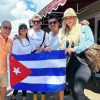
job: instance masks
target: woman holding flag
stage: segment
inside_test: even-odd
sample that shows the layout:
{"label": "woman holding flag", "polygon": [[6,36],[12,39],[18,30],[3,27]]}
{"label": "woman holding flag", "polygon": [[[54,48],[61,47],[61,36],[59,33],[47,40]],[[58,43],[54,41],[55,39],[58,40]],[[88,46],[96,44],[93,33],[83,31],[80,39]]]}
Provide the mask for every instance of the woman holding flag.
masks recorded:
{"label": "woman holding flag", "polygon": [[64,13],[63,19],[62,30],[62,34],[63,32],[62,36],[63,38],[65,36],[66,42],[65,43],[62,42],[65,46],[67,41],[68,45],[68,48],[65,49],[65,52],[70,55],[70,57],[67,68],[67,75],[69,84],[72,94],[74,100],[88,100],[88,99],[84,94],[84,89],[87,83],[91,76],[91,72],[89,67],[87,63],[86,64],[85,54],[84,56],[84,51],[88,49],[88,48],[94,44],[94,41],[93,34],[89,26],[87,25],[80,25],[78,21],[78,18],[75,12],[72,8],[68,8]]}
{"label": "woman holding flag", "polygon": [[[19,30],[18,28],[19,35],[14,39],[12,49],[12,53],[18,55],[29,54],[33,51],[32,50],[30,42],[30,39],[28,37],[28,29],[26,24],[22,24],[20,25],[19,26]],[[16,97],[18,90],[14,90],[13,93],[11,100],[16,100]],[[22,94],[23,98],[22,96],[23,99],[21,100],[26,100],[26,91],[22,90]]]}

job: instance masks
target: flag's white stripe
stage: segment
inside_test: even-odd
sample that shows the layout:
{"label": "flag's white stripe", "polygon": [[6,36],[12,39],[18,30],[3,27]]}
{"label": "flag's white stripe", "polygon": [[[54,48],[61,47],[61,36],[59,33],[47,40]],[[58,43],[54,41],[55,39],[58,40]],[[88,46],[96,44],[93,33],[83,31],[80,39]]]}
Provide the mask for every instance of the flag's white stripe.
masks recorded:
{"label": "flag's white stripe", "polygon": [[10,66],[9,57],[10,55],[8,53],[7,58],[7,66],[8,78],[8,86],[10,86],[10,72],[9,74],[10,70]]}
{"label": "flag's white stripe", "polygon": [[65,83],[65,76],[38,76],[34,77],[32,76],[28,76],[28,77],[21,81],[21,83],[35,84],[54,84],[59,85]]}
{"label": "flag's white stripe", "polygon": [[57,59],[53,60],[48,60],[34,61],[18,61],[29,68],[51,68],[55,67],[58,68],[62,67],[66,67],[66,59]]}

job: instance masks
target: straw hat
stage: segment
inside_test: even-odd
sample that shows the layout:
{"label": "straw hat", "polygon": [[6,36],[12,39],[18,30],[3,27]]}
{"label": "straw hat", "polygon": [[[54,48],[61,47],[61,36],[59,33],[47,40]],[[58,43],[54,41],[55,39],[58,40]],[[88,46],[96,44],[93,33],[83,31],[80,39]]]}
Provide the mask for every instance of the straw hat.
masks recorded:
{"label": "straw hat", "polygon": [[75,11],[73,10],[75,9],[70,8],[66,9],[66,11],[64,13],[64,14],[63,18],[69,16],[77,16]]}
{"label": "straw hat", "polygon": [[34,14],[32,18],[34,20],[36,18],[42,19],[42,17],[38,14]]}

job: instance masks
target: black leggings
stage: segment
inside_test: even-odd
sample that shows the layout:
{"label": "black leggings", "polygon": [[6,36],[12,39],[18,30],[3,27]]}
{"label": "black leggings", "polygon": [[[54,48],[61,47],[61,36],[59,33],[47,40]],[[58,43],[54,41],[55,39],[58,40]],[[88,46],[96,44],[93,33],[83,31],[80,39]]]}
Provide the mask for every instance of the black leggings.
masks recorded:
{"label": "black leggings", "polygon": [[[14,90],[13,93],[14,96],[16,96],[18,92],[18,90]],[[26,91],[23,91],[22,89],[22,96],[26,97]]]}
{"label": "black leggings", "polygon": [[[69,61],[67,69],[67,76],[69,84],[72,94],[74,100],[87,100],[86,96],[84,94],[84,89],[87,83],[91,76],[91,72],[89,67],[88,66],[88,65],[81,63],[77,60],[75,56],[72,56],[70,60]],[[86,63],[84,58],[82,58],[84,61]]]}

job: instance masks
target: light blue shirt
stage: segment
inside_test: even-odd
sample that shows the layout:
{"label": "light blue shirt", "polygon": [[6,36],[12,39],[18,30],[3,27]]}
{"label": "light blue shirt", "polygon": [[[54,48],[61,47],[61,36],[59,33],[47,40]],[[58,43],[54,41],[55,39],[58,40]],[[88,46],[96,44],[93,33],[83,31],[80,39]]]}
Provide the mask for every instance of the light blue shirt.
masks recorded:
{"label": "light blue shirt", "polygon": [[86,25],[82,25],[82,32],[80,36],[80,41],[79,45],[74,47],[74,48],[76,52],[76,53],[80,53],[84,51],[94,44],[94,39],[92,31],[90,27]]}

